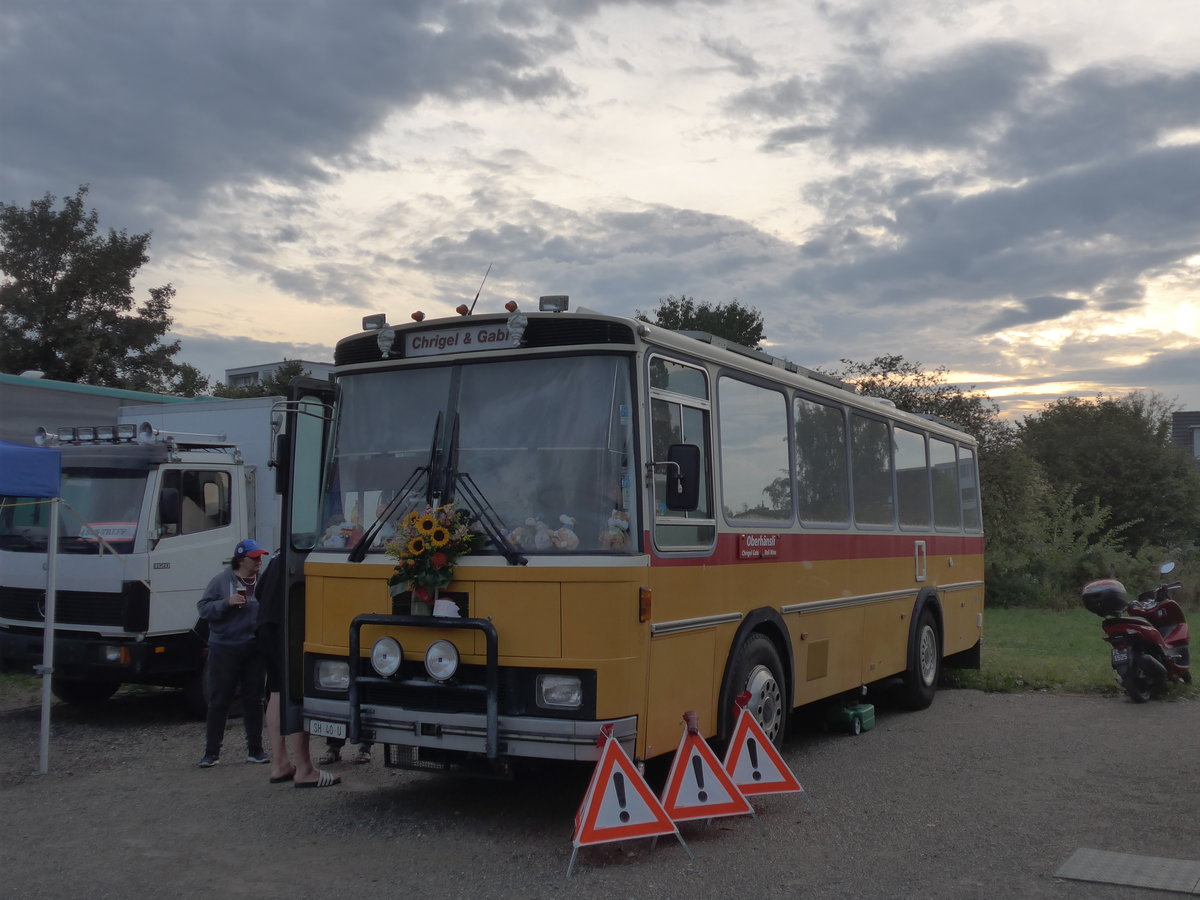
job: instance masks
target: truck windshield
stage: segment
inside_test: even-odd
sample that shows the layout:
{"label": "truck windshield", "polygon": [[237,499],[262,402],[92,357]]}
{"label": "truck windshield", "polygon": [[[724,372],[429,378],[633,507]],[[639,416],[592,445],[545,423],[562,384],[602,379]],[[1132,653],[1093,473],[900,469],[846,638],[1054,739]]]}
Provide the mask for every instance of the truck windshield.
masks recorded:
{"label": "truck windshield", "polygon": [[[470,478],[505,525],[506,536],[517,549],[528,553],[619,552],[636,549],[638,534],[634,496],[633,424],[629,358],[612,355],[498,361],[354,375],[343,377],[325,497],[325,530],[318,543],[325,547],[353,546],[418,467],[428,466],[435,441],[440,465],[449,464]],[[425,505],[425,477],[385,527],[371,549],[379,553],[398,516]],[[495,553],[498,549],[490,543],[482,552]]]}
{"label": "truck windshield", "polygon": [[[100,548],[97,532],[118,553],[131,553],[137,535],[139,516],[147,478],[147,470],[129,470],[105,467],[63,468],[60,494],[66,503],[60,505],[59,524],[59,551],[69,553],[97,553]],[[2,497],[3,508],[0,512],[0,549],[21,552],[46,552],[49,533],[50,503],[35,498]]]}

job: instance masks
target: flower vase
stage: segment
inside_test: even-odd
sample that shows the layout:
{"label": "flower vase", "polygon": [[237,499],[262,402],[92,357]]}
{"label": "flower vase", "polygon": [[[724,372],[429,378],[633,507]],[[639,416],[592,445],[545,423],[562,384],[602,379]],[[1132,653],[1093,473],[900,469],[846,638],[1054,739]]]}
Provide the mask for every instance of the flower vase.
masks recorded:
{"label": "flower vase", "polygon": [[432,615],[433,606],[437,599],[438,591],[435,587],[430,594],[428,600],[419,600],[414,597],[411,602],[411,614],[414,615],[428,616]]}

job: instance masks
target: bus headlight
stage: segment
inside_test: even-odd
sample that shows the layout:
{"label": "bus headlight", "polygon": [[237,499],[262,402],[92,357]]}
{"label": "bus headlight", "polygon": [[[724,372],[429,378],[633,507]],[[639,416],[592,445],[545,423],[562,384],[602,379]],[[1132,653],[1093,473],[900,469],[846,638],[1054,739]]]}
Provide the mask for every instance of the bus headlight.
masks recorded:
{"label": "bus headlight", "polygon": [[454,676],[459,665],[459,655],[457,649],[449,640],[438,640],[429,646],[425,656],[425,669],[431,677],[440,682],[444,682]]}
{"label": "bus headlight", "polygon": [[370,659],[373,668],[381,677],[390,677],[398,671],[402,660],[402,648],[394,638],[385,636],[377,640],[373,646]]}
{"label": "bus headlight", "polygon": [[342,660],[322,659],[317,662],[315,676],[317,687],[323,690],[341,692],[348,691],[350,674],[349,663]]}
{"label": "bus headlight", "polygon": [[579,709],[582,704],[582,692],[581,679],[577,676],[557,674],[540,674],[536,680],[536,701],[539,707],[554,709]]}

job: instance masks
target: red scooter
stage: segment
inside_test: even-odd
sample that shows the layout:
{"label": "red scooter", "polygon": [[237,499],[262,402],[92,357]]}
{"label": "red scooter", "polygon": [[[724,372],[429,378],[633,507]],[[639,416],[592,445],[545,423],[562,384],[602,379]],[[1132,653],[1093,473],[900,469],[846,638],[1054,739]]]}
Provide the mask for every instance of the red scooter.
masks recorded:
{"label": "red scooter", "polygon": [[[1088,610],[1103,617],[1104,640],[1111,644],[1111,663],[1121,683],[1133,702],[1143,704],[1173,681],[1191,682],[1188,626],[1182,608],[1169,595],[1169,591],[1181,587],[1181,582],[1162,583],[1154,590],[1144,592],[1131,603],[1120,581],[1106,579],[1089,583],[1083,589],[1083,603]],[[1174,571],[1175,563],[1169,562],[1159,568],[1163,577]]]}

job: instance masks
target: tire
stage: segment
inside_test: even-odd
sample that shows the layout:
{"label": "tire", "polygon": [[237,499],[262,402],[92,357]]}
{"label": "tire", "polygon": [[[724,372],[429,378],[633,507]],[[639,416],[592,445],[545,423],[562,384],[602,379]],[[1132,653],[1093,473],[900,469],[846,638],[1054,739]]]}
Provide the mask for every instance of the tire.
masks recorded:
{"label": "tire", "polygon": [[112,681],[93,681],[52,679],[51,689],[54,695],[62,701],[71,705],[84,706],[96,705],[106,701],[119,689],[120,683]]}
{"label": "tire", "polygon": [[[786,735],[788,717],[787,684],[779,654],[773,642],[762,633],[755,632],[749,635],[737,651],[726,674],[726,682],[721,693],[731,708],[733,700],[745,691],[750,691],[749,710],[768,737],[777,748],[781,748]],[[725,735],[726,740],[732,735],[733,718],[731,714],[729,734]]]}
{"label": "tire", "polygon": [[942,668],[940,635],[935,617],[930,610],[924,609],[918,619],[915,644],[904,677],[900,698],[903,705],[912,710],[926,709],[931,705],[936,694]]}
{"label": "tire", "polygon": [[1144,703],[1150,701],[1155,685],[1154,679],[1148,674],[1147,667],[1143,664],[1144,656],[1139,654],[1131,662],[1123,678],[1123,686],[1133,703]]}
{"label": "tire", "polygon": [[862,734],[862,722],[860,718],[854,717],[852,721],[851,730],[850,732],[852,736],[858,736]]}

